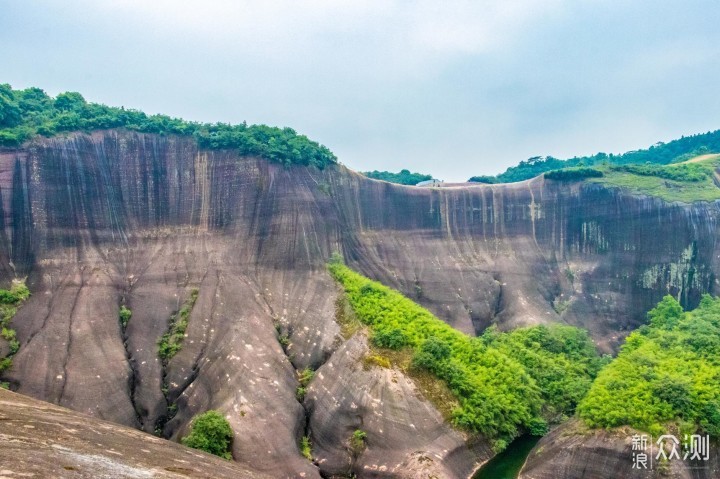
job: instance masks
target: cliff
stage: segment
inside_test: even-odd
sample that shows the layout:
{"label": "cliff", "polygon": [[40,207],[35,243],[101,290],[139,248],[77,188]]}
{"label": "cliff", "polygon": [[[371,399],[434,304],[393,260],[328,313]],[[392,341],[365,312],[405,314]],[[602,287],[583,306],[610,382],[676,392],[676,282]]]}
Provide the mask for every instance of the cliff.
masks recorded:
{"label": "cliff", "polygon": [[[414,403],[400,407],[411,386],[398,386],[389,378],[357,371],[357,361],[347,360],[360,345],[343,344],[335,318],[337,290],[324,265],[332,251],[341,251],[350,267],[405,293],[457,328],[472,334],[494,323],[503,328],[558,321],[588,328],[600,348],[610,352],[664,294],[671,293],[692,307],[703,293],[717,291],[717,203],[674,204],[585,183],[557,183],[539,178],[521,183],[432,189],[399,186],[366,178],[339,165],[325,168],[286,167],[223,150],[203,151],[189,138],[149,135],[117,130],[34,141],[23,148],[0,150],[0,274],[3,280],[26,276],[33,295],[12,320],[22,345],[6,378],[20,392],[111,421],[178,439],[194,415],[212,407],[228,414],[235,432],[234,458],[274,477],[333,473],[348,467],[347,447],[337,441],[361,420],[370,422],[376,402],[388,421],[406,425],[413,417]],[[378,441],[351,461],[355,471],[379,476],[398,469],[375,458],[393,456],[399,464],[440,448],[438,471],[449,476],[463,474],[491,455],[483,446],[467,447],[463,438],[435,421],[420,428],[400,427],[391,441]],[[199,291],[180,352],[165,364],[157,356],[157,342],[194,287]],[[357,378],[350,383],[323,381],[318,373],[305,405],[296,400],[297,371],[307,366],[331,373],[338,379]],[[317,445],[317,466],[301,457],[297,442],[307,433]],[[134,314],[125,329],[118,322],[119,304],[126,304]],[[362,414],[352,407],[360,385],[369,389],[362,397]]]}

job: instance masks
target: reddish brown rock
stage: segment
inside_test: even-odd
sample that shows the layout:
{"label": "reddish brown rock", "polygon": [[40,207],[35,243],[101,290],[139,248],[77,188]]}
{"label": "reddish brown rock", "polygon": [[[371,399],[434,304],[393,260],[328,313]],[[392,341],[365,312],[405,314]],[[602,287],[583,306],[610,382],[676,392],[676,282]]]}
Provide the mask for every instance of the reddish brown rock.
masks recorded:
{"label": "reddish brown rock", "polygon": [[0,478],[34,477],[39,478],[70,479],[162,478],[233,479],[241,478],[254,479],[268,479],[272,477],[255,472],[235,463],[149,435],[145,433],[4,390],[0,388]]}
{"label": "reddish brown rock", "polygon": [[[441,188],[406,187],[368,179],[337,165],[322,171],[304,167],[285,167],[255,158],[242,158],[232,151],[203,151],[189,138],[111,131],[40,140],[18,150],[0,149],[0,280],[26,276],[32,295],[13,320],[22,347],[5,377],[17,391],[121,424],[180,438],[193,415],[214,407],[227,415],[235,431],[234,457],[276,477],[318,477],[318,468],[300,455],[298,443],[307,432],[307,412],[296,398],[296,369],[322,366],[340,345],[334,315],[336,289],[324,266],[333,251],[341,251],[350,266],[408,295],[460,330],[473,334],[496,322],[501,328],[560,321],[588,328],[602,349],[611,350],[644,319],[644,312],[668,292],[692,307],[704,291],[716,292],[718,203],[670,204],[588,184],[561,184],[537,179],[515,184]],[[157,355],[157,342],[167,328],[168,320],[194,288],[200,289],[182,349],[164,368]],[[118,308],[124,302],[134,313],[124,333],[118,323]],[[445,461],[449,468],[475,460],[460,448],[457,461]],[[393,448],[417,443],[409,433],[394,439]],[[177,404],[177,414],[168,423],[168,404]],[[414,446],[409,446],[396,457],[408,457]],[[339,417],[338,427],[351,419]],[[277,339],[288,337],[284,348]]]}

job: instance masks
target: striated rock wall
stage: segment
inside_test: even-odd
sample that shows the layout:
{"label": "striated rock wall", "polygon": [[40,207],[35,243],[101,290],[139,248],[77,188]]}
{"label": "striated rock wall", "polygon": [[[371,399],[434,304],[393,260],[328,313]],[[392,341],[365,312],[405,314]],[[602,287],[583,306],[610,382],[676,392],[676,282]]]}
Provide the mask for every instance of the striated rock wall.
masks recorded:
{"label": "striated rock wall", "polygon": [[[342,348],[334,318],[337,291],[324,266],[332,251],[341,251],[350,266],[408,295],[460,330],[473,334],[496,322],[502,328],[558,321],[587,327],[601,348],[611,351],[665,293],[673,294],[692,307],[704,291],[716,291],[718,204],[679,205],[629,195],[593,184],[558,184],[538,178],[523,183],[435,189],[406,187],[367,179],[340,166],[321,171],[302,167],[285,168],[256,158],[241,158],[231,151],[199,151],[192,139],[110,131],[37,141],[20,150],[0,150],[0,279],[26,276],[33,295],[13,320],[22,346],[6,379],[18,391],[109,420],[178,439],[194,414],[213,407],[229,414],[236,434],[234,457],[276,477],[317,477],[318,469],[300,456],[297,443],[308,431],[318,444],[318,457],[340,457],[343,445],[328,446],[354,420],[348,411],[319,398],[307,410],[296,400],[296,369],[321,367]],[[182,349],[165,367],[157,357],[157,341],[167,329],[169,319],[195,287],[200,289]],[[404,428],[366,460],[375,465],[385,454],[398,464],[433,450],[440,424],[428,437]],[[442,450],[458,447],[447,473],[461,475],[478,457],[452,440]],[[385,418],[405,424],[412,416],[405,408],[390,408]],[[119,327],[118,309],[121,302],[134,311],[125,332]],[[352,361],[335,361],[337,378],[354,372]],[[341,415],[334,423],[318,425],[331,409]],[[379,379],[362,374],[357,388]],[[337,386],[315,379],[326,392]]]}

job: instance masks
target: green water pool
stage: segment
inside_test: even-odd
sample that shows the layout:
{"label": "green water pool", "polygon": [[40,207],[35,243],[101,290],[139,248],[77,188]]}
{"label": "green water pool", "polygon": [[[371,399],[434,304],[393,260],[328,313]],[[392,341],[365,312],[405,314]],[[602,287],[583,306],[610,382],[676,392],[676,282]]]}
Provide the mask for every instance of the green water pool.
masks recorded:
{"label": "green water pool", "polygon": [[542,437],[526,435],[516,439],[502,452],[486,463],[473,477],[473,479],[516,479],[527,457],[533,448]]}

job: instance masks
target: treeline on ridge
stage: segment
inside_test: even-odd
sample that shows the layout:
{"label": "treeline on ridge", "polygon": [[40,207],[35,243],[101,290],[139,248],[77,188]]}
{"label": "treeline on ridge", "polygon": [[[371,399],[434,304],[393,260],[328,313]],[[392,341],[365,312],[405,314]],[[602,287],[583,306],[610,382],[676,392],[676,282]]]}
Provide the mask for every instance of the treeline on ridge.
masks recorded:
{"label": "treeline on ridge", "polygon": [[292,129],[258,125],[190,122],[164,115],[148,115],[140,111],[87,102],[79,92],[63,92],[53,99],[40,89],[33,87],[16,91],[6,84],[0,84],[0,146],[18,146],[38,135],[49,137],[65,132],[98,130],[120,128],[146,133],[191,136],[197,140],[200,147],[211,149],[237,149],[241,155],[257,156],[286,165],[303,165],[323,168],[338,161],[335,155],[326,147],[299,134]]}
{"label": "treeline on ridge", "polygon": [[431,180],[433,176],[419,173],[411,173],[408,169],[404,169],[397,173],[386,171],[380,171],[376,170],[369,172],[362,172],[366,177],[398,184],[407,185],[415,185],[423,181]]}
{"label": "treeline on ridge", "polygon": [[521,181],[533,178],[546,172],[572,167],[589,167],[603,165],[642,165],[646,164],[655,165],[665,165],[684,161],[698,155],[710,153],[720,153],[720,130],[683,137],[666,143],[660,142],[646,149],[632,151],[619,155],[600,153],[591,156],[575,157],[564,160],[548,156],[536,156],[520,162],[517,166],[510,167],[503,173],[493,176],[473,176],[467,181],[486,183],[507,183]]}

